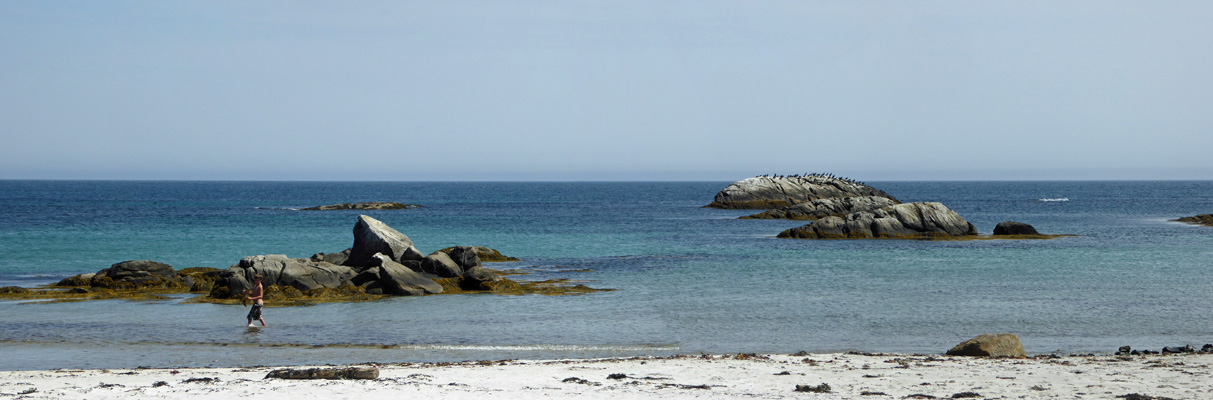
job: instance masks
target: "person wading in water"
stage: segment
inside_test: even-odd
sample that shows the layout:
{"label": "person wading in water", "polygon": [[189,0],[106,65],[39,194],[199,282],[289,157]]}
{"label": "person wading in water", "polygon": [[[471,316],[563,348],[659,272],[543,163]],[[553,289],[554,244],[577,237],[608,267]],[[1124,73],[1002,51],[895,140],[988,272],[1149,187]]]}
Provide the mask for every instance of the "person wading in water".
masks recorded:
{"label": "person wading in water", "polygon": [[264,291],[262,283],[262,274],[258,274],[254,276],[254,286],[250,289],[245,301],[253,301],[252,307],[247,316],[248,327],[253,327],[253,319],[259,320],[262,326],[267,326],[262,315],[262,309],[264,305],[263,296],[264,298]]}

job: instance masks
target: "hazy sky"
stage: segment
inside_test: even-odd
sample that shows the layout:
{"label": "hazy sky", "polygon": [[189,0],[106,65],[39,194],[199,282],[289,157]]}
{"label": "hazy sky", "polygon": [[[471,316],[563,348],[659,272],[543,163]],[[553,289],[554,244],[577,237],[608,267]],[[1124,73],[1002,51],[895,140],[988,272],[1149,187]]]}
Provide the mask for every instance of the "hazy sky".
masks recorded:
{"label": "hazy sky", "polygon": [[1213,179],[1213,2],[1205,1],[884,1],[508,1],[341,2],[263,1],[0,1],[0,179],[605,180],[734,180],[765,173],[830,172],[868,181],[899,179]]}

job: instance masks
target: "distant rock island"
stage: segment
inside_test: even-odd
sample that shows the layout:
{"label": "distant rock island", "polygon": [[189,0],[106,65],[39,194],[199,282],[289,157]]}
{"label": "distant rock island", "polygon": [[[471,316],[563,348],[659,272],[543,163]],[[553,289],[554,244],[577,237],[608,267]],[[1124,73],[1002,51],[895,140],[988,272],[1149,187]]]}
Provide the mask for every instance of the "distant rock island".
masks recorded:
{"label": "distant rock island", "polygon": [[359,202],[357,203],[344,203],[304,208],[301,210],[310,211],[352,210],[389,210],[406,209],[421,208],[421,205],[411,204],[405,204],[397,202]]}
{"label": "distant rock island", "polygon": [[1192,224],[1209,226],[1213,226],[1213,214],[1204,214],[1188,217],[1179,218],[1171,221],[1182,222]]}
{"label": "distant rock island", "polygon": [[860,182],[827,174],[808,174],[787,176],[771,175],[764,175],[735,182],[719,192],[712,203],[706,206],[710,208],[733,209],[772,209],[780,207],[791,206],[822,199],[872,196],[886,198],[900,204],[900,202],[886,193]]}
{"label": "distant rock island", "polygon": [[895,204],[874,210],[857,211],[844,217],[828,216],[804,226],[787,230],[778,234],[779,238],[818,239],[869,239],[873,238],[894,239],[916,239],[938,237],[978,235],[975,226],[941,203],[933,202]]}
{"label": "distant rock island", "polygon": [[1002,223],[995,230],[995,236],[980,236],[975,226],[949,208],[938,202],[903,203],[887,193],[861,182],[828,174],[817,173],[801,175],[764,175],[735,182],[719,192],[707,207],[731,209],[769,209],[740,219],[781,219],[813,221],[809,224],[780,232],[777,237],[803,239],[944,239],[948,240],[989,238],[1012,239],[1038,239],[1058,237],[1064,235],[1040,235],[1030,225],[1009,221]]}

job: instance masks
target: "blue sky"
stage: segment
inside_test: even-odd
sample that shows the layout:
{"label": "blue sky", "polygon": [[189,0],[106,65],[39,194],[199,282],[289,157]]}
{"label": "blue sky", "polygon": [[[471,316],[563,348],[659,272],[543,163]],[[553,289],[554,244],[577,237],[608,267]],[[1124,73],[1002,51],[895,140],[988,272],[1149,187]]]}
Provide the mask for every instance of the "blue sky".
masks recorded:
{"label": "blue sky", "polygon": [[0,4],[0,179],[506,180],[733,180],[764,173],[830,172],[863,180],[1005,179],[1213,179],[1213,23],[1213,2],[1026,1],[1006,2],[536,1],[244,2],[8,1]]}

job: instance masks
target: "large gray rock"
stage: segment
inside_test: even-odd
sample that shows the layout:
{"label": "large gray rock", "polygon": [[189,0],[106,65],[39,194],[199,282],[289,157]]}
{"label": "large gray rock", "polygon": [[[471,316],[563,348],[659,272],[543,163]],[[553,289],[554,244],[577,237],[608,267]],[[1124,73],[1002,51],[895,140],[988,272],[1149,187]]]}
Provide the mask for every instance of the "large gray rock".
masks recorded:
{"label": "large gray rock", "polygon": [[263,277],[262,283],[265,287],[276,285],[284,287],[288,286],[304,291],[322,288],[335,288],[354,277],[356,273],[353,268],[310,259],[292,259],[282,255],[258,255],[243,258],[239,263],[222,272],[216,281],[215,286],[226,286],[230,296],[251,288],[254,276],[260,273]]}
{"label": "large gray rock", "polygon": [[731,184],[717,194],[713,202],[706,207],[732,209],[770,209],[798,204],[826,198],[840,198],[862,196],[875,196],[893,199],[893,197],[882,191],[862,183],[847,179],[824,175],[806,175],[802,176],[772,177],[764,176],[745,179]]}
{"label": "large gray rock", "polygon": [[376,254],[373,258],[377,262],[380,275],[379,284],[387,294],[410,296],[417,296],[442,293],[442,286],[382,254]]}
{"label": "large gray rock", "polygon": [[993,232],[994,235],[1039,235],[1039,232],[1031,225],[1013,221],[1005,221],[998,224],[995,228]]}
{"label": "large gray rock", "polygon": [[463,273],[463,269],[455,262],[451,258],[448,254],[439,251],[430,254],[422,261],[420,267],[423,272],[435,275],[439,277],[447,278],[460,277]]}
{"label": "large gray rock", "polygon": [[401,261],[404,254],[414,244],[407,236],[399,232],[380,221],[365,215],[361,215],[353,230],[354,243],[346,265],[358,268],[364,268],[374,265],[371,261],[374,254],[380,253],[390,257],[394,261]]}
{"label": "large gray rock", "polygon": [[902,238],[909,239],[929,237],[977,235],[976,228],[953,211],[940,203],[933,202],[899,204],[870,211],[865,211],[849,214],[844,217],[831,216],[820,219],[810,224],[781,232],[778,237],[783,238],[822,239]]}
{"label": "large gray rock", "polygon": [[478,266],[466,270],[458,282],[461,289],[482,291],[494,289],[494,284],[503,280],[497,274],[483,267]]}
{"label": "large gray rock", "polygon": [[898,200],[889,197],[873,196],[854,196],[856,197],[830,198],[820,199],[767,211],[762,213],[741,217],[741,219],[780,219],[803,220],[817,220],[829,216],[844,216],[855,212],[873,210],[893,205],[900,204]]}
{"label": "large gray rock", "polygon": [[946,353],[947,355],[960,356],[987,357],[1026,357],[1026,353],[1017,335],[1008,333],[1000,334],[983,334],[963,342],[955,346]]}

